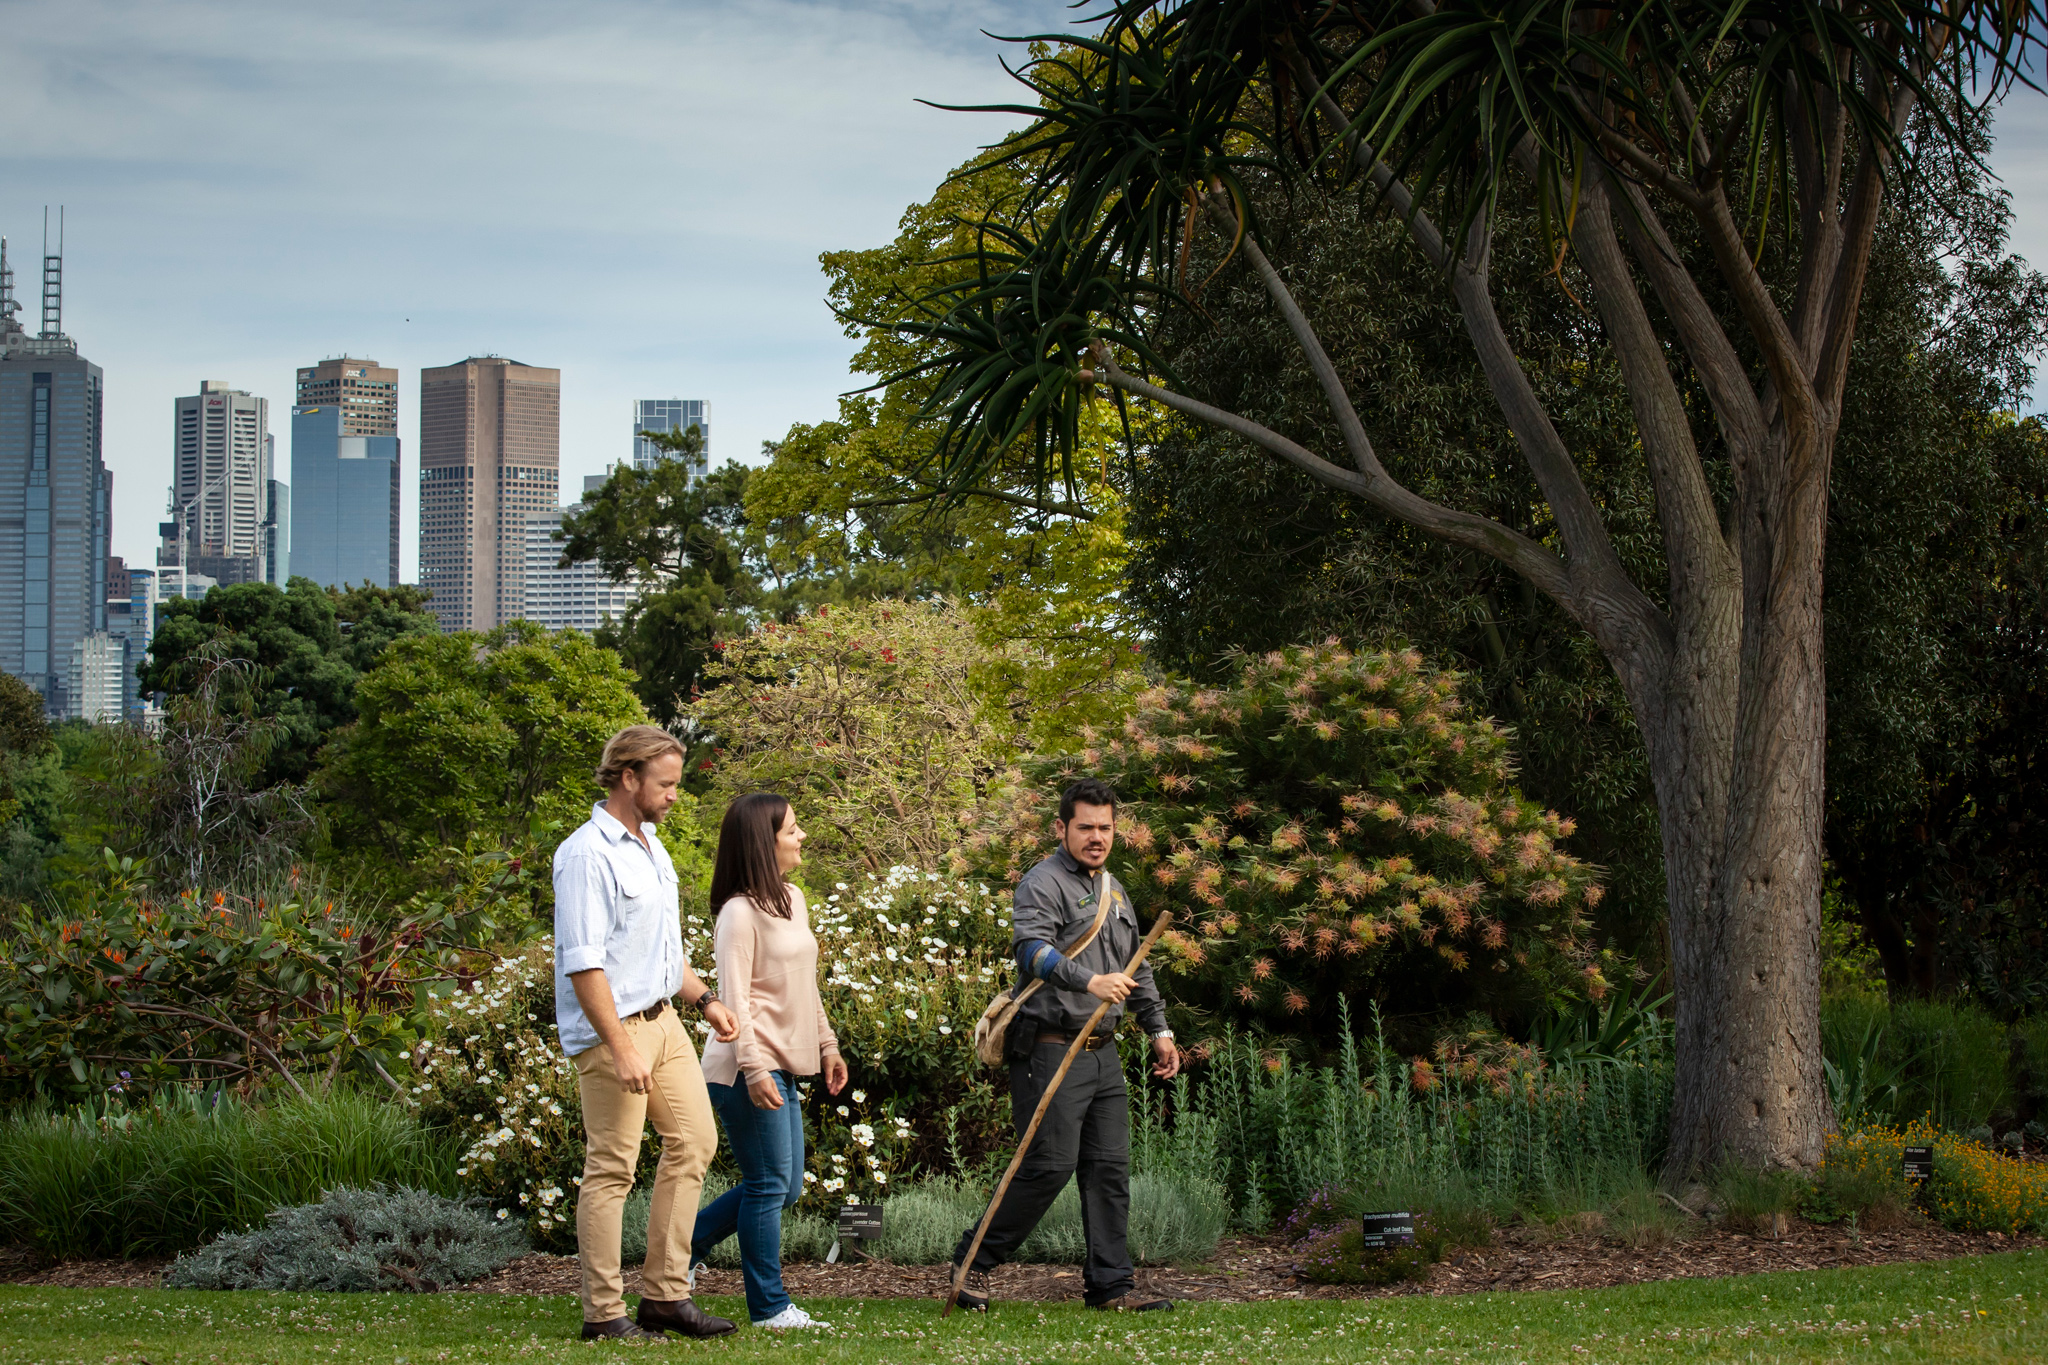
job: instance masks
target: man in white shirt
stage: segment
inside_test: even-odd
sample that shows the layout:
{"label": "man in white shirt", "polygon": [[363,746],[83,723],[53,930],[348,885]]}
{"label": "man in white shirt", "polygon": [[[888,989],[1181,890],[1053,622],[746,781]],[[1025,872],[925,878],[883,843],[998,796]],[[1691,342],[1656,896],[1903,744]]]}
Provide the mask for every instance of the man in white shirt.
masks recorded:
{"label": "man in white shirt", "polygon": [[[676,801],[684,760],[680,744],[663,729],[644,725],[622,729],[606,746],[596,777],[609,796],[593,807],[591,819],[561,844],[554,859],[557,1024],[562,1046],[578,1068],[587,1158],[577,1203],[578,1246],[582,1272],[583,1338],[658,1338],[668,1331],[701,1338],[732,1332],[736,1324],[704,1312],[689,1296],[690,1241],[704,1174],[716,1149],[717,1129],[694,1045],[670,1001],[679,994],[725,1041],[737,1036],[737,1021],[687,964],[682,944],[677,874],[655,828]],[[634,1318],[626,1318],[620,1261],[623,1205],[631,1192],[644,1124],[651,1119],[663,1143],[651,1197],[642,1297]]]}

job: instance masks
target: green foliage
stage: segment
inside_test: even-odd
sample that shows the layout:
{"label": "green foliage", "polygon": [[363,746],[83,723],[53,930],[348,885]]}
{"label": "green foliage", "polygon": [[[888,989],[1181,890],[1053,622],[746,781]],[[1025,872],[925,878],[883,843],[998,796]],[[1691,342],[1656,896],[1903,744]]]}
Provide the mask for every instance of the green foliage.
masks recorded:
{"label": "green foliage", "polygon": [[332,1188],[390,1183],[446,1192],[454,1190],[453,1155],[440,1135],[416,1126],[409,1113],[372,1094],[340,1090],[309,1100],[286,1098],[258,1107],[217,1091],[165,1091],[152,1103],[134,1109],[118,1102],[62,1115],[22,1108],[0,1118],[0,1228],[48,1258],[163,1256],[190,1250],[211,1238],[258,1224],[274,1209],[313,1201]]}
{"label": "green foliage", "polygon": [[1112,867],[1141,901],[1178,916],[1153,958],[1171,998],[1215,1012],[1316,1031],[1330,1028],[1346,1001],[1371,999],[1404,1016],[1482,1007],[1535,1016],[1555,998],[1605,992],[1606,982],[1581,941],[1585,908],[1600,898],[1591,870],[1559,849],[1573,824],[1528,802],[1510,785],[1506,737],[1494,723],[1469,711],[1456,675],[1428,667],[1413,651],[1354,652],[1333,642],[1238,659],[1232,687],[1163,686],[1146,693],[1122,729],[1096,737],[1082,753],[1043,763],[1044,777],[1014,792],[969,855],[1013,881],[1045,846],[1056,789],[1083,773],[1106,778],[1126,803]]}
{"label": "green foliage", "polygon": [[45,716],[42,696],[10,674],[0,675],[0,754],[34,755],[51,747],[50,729]]}
{"label": "green foliage", "polygon": [[528,1249],[516,1225],[500,1222],[474,1201],[461,1201],[414,1189],[342,1188],[327,1191],[319,1203],[271,1210],[266,1227],[245,1233],[225,1234],[206,1247],[180,1257],[165,1274],[166,1287],[190,1289],[256,1289],[291,1292],[354,1292],[400,1290],[429,1293],[485,1277]]}
{"label": "green foliage", "polygon": [[417,898],[373,925],[342,923],[321,906],[189,892],[155,896],[110,858],[106,887],[59,914],[25,911],[14,920],[0,958],[0,1086],[16,1097],[32,1093],[70,1101],[153,1089],[182,1082],[267,1084],[302,1091],[311,1068],[324,1068],[327,1078],[351,1072],[376,1085],[402,1060],[415,1035],[417,990],[456,971],[463,950],[493,932],[495,899]]}
{"label": "green foliage", "polygon": [[422,609],[426,594],[415,588],[382,589],[367,585],[338,592],[301,577],[282,590],[265,582],[225,585],[198,599],[173,598],[160,604],[158,622],[140,677],[143,692],[193,696],[202,685],[205,658],[234,658],[254,665],[254,714],[278,722],[284,734],[266,766],[266,781],[304,781],[333,731],[355,719],[353,696],[359,677],[373,666],[391,641],[401,636],[439,633],[436,620]]}
{"label": "green foliage", "polygon": [[[1158,1170],[1132,1173],[1129,1245],[1135,1263],[1142,1265],[1184,1264],[1208,1259],[1224,1229],[1228,1205],[1212,1179]],[[946,1176],[927,1178],[892,1196],[884,1203],[883,1236],[872,1253],[896,1264],[935,1265],[949,1262],[963,1229],[974,1225],[985,1211],[992,1185]],[[1077,1264],[1086,1260],[1087,1246],[1077,1186],[1067,1185],[1013,1258],[1023,1262]]]}
{"label": "green foliage", "polygon": [[1840,1122],[1846,1125],[1868,1122],[1896,1123],[1928,1115],[1943,1128],[1966,1131],[2012,1116],[2016,1107],[2009,1028],[1990,1012],[1967,1000],[1904,1000],[1892,1005],[1864,992],[1825,997],[1822,1010],[1822,1042]]}
{"label": "green foliage", "polygon": [[592,777],[606,740],[620,728],[647,719],[616,654],[573,632],[550,633],[520,621],[486,634],[406,635],[394,641],[355,692],[359,720],[331,742],[315,784],[327,801],[334,838],[343,848],[404,862],[444,848],[515,846],[540,824],[580,825],[599,794]]}
{"label": "green foliage", "polygon": [[[1835,459],[1827,563],[1828,860],[1896,998],[1968,991],[2007,1018],[2048,1000],[2048,941],[2042,934],[2043,848],[2042,738],[2048,723],[2048,524],[2040,500],[2048,481],[2048,435],[2037,420],[2014,421],[2033,391],[2033,361],[2048,340],[2048,278],[2008,251],[2010,197],[1972,156],[1926,157],[1886,215],[1873,257]],[[1988,120],[1972,115],[1965,144],[1976,158],[1989,154]]]}
{"label": "green foliage", "polygon": [[774,790],[789,798],[810,835],[804,851],[810,875],[821,882],[876,875],[897,864],[938,867],[958,843],[994,775],[1014,751],[1007,714],[990,705],[973,680],[987,656],[970,622],[951,604],[883,601],[820,611],[786,625],[768,621],[752,634],[725,642],[707,677],[720,684],[687,709],[692,725],[717,737],[720,752],[710,764],[710,795],[716,807],[747,791]]}
{"label": "green foliage", "polygon": [[758,588],[746,560],[744,499],[751,471],[735,462],[700,478],[690,457],[702,444],[694,426],[669,443],[685,457],[665,460],[646,470],[622,463],[602,486],[563,516],[563,563],[595,561],[612,581],[642,583],[644,592],[622,620],[600,628],[599,643],[618,652],[635,675],[634,688],[648,712],[664,725],[673,724],[698,688],[715,640],[737,628],[741,611],[752,603]]}

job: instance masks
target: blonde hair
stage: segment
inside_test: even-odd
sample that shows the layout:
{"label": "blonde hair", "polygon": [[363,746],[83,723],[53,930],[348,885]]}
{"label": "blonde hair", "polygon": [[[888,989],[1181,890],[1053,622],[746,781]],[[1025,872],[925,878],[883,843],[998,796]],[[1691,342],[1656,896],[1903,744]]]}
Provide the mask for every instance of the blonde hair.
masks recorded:
{"label": "blonde hair", "polygon": [[618,788],[627,769],[639,773],[648,761],[669,754],[684,756],[683,746],[672,734],[654,725],[634,725],[621,730],[607,742],[595,775],[597,783],[608,791]]}

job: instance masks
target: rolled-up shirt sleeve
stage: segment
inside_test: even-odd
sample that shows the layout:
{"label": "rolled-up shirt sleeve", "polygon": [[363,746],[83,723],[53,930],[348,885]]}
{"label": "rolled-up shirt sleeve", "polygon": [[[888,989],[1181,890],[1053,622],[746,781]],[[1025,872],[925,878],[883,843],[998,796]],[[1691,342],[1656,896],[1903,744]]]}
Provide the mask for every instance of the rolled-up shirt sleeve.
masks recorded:
{"label": "rolled-up shirt sleeve", "polygon": [[601,859],[589,856],[578,856],[558,861],[553,874],[555,897],[555,943],[557,960],[564,975],[605,967],[606,943],[613,926],[610,907],[611,871]]}
{"label": "rolled-up shirt sleeve", "polygon": [[1056,954],[1060,948],[1057,937],[1064,916],[1056,891],[1044,890],[1038,880],[1027,876],[1018,886],[1013,897],[1013,950],[1026,977],[1041,975],[1060,990],[1085,992],[1092,977],[1089,971],[1062,955],[1056,963],[1045,958],[1046,971],[1040,973],[1021,950],[1034,942],[1053,945]]}
{"label": "rolled-up shirt sleeve", "polygon": [[1127,997],[1127,1006],[1148,1035],[1156,1035],[1168,1029],[1162,995],[1156,986],[1150,961],[1141,964],[1133,978],[1137,984]]}

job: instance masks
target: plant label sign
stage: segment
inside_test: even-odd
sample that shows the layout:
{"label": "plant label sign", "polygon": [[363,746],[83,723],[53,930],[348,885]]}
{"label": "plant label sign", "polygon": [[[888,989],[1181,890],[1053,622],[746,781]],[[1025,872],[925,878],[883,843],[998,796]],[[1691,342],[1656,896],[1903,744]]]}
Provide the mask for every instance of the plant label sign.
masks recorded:
{"label": "plant label sign", "polygon": [[848,1204],[840,1207],[837,1214],[837,1235],[842,1240],[860,1239],[865,1240],[879,1239],[882,1233],[883,1223],[882,1205],[874,1204]]}
{"label": "plant label sign", "polygon": [[1412,1245],[1415,1240],[1415,1220],[1413,1214],[1408,1212],[1370,1213],[1363,1216],[1364,1249],[1374,1250]]}
{"label": "plant label sign", "polygon": [[1903,1174],[1908,1183],[1917,1185],[1930,1179],[1934,1172],[1934,1152],[1932,1146],[1908,1146],[1903,1149]]}

